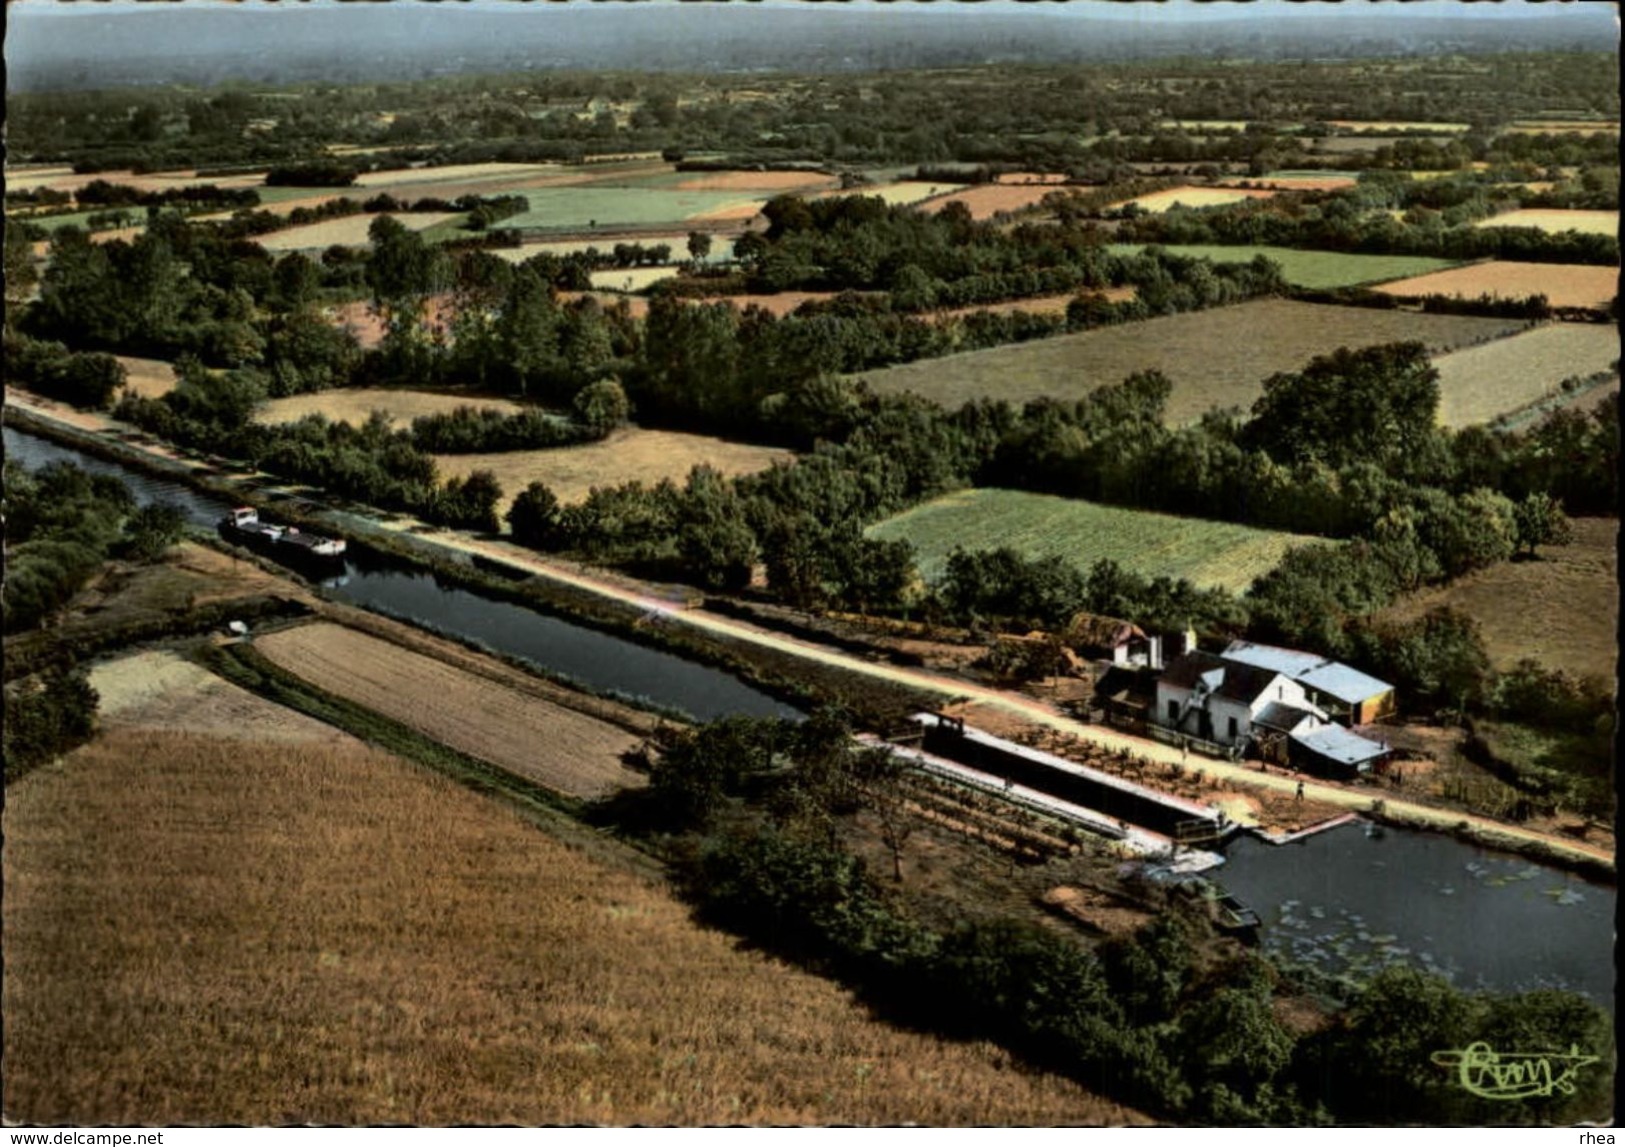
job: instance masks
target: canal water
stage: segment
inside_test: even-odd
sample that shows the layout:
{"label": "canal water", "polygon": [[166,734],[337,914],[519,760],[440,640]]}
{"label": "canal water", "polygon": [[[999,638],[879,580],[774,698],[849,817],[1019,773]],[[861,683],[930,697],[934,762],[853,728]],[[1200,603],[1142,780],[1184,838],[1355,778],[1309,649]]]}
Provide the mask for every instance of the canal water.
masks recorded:
{"label": "canal water", "polygon": [[1554,986],[1582,993],[1611,1010],[1613,1006],[1615,888],[1558,869],[1481,848],[1444,835],[1353,822],[1282,846],[1243,836],[1226,847],[1226,863],[1211,875],[1261,915],[1263,944],[1272,951],[1330,973],[1360,976],[1390,963],[1403,962],[1437,972],[1463,988],[1517,991]]}
{"label": "canal water", "polygon": [[[363,551],[345,562],[345,575],[323,583],[334,598],[408,620],[445,635],[477,641],[498,653],[516,657],[593,689],[647,700],[704,721],[730,715],[798,717],[798,711],[726,672],[527,608],[445,584],[386,555]],[[75,450],[7,426],[3,432],[6,457],[34,468],[53,461],[68,461],[89,472],[123,478],[140,504],[167,500],[182,509],[193,524],[212,528],[230,508],[228,503],[185,486]]]}
{"label": "canal water", "polygon": [[[1460,986],[1508,991],[1550,986],[1576,990],[1613,1009],[1613,930],[1615,890],[1556,868],[1497,854],[1446,836],[1355,823],[1278,847],[1244,836],[1226,847],[1227,862],[1212,875],[1261,915],[1266,947],[1334,974],[1359,974],[1398,960],[1440,972]],[[447,635],[469,638],[594,687],[642,696],[705,720],[729,714],[796,715],[794,710],[726,673],[550,616],[445,585],[383,555],[347,562],[346,574],[329,588],[348,602],[409,618]],[[3,429],[6,455],[34,467],[57,459],[124,479],[141,502],[175,502],[195,524],[212,527],[229,508],[223,501],[9,428]]]}

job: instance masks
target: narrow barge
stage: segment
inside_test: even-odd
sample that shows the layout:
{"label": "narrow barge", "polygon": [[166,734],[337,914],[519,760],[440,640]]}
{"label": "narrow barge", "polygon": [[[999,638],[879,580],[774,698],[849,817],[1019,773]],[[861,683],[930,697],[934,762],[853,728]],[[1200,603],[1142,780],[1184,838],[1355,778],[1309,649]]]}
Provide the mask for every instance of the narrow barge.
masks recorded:
{"label": "narrow barge", "polygon": [[348,543],[342,538],[331,538],[303,532],[296,527],[262,522],[253,507],[237,507],[218,522],[218,531],[225,541],[258,551],[281,562],[326,568],[341,568]]}

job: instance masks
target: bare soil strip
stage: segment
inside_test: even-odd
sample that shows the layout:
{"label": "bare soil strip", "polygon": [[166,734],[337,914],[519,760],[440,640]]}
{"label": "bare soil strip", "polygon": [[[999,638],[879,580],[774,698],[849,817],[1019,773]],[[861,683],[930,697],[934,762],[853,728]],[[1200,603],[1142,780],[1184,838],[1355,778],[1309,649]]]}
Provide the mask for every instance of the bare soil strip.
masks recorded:
{"label": "bare soil strip", "polygon": [[624,765],[620,756],[638,745],[639,737],[542,698],[484,679],[434,659],[330,622],[290,628],[255,640],[265,657],[317,687],[376,711],[442,743],[572,797],[591,797],[643,783],[643,776]]}

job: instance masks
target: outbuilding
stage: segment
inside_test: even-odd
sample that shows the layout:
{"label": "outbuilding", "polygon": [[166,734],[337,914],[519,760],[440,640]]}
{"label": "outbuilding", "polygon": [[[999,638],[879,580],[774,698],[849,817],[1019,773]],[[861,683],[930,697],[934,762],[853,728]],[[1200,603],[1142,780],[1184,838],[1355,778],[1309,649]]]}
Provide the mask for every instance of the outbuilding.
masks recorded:
{"label": "outbuilding", "polygon": [[1336,724],[1329,724],[1318,728],[1291,734],[1288,739],[1291,764],[1300,770],[1338,779],[1349,779],[1370,771],[1391,755],[1392,749],[1387,745],[1372,741]]}

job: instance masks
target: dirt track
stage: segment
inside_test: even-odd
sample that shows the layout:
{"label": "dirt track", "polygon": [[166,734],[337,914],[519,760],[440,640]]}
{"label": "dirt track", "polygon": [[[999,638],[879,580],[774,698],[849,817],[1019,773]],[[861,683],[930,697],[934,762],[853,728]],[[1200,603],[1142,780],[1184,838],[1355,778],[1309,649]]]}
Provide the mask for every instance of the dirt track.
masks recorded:
{"label": "dirt track", "polygon": [[[995,709],[1109,749],[1124,749],[1151,761],[1171,763],[1181,760],[1176,748],[1073,720],[1032,699],[924,671],[880,664],[698,609],[681,607],[670,600],[624,586],[578,566],[574,568],[505,542],[488,541],[442,529],[431,529],[417,536],[453,551],[482,554],[526,570],[540,578],[637,608],[656,624],[685,625],[747,644],[836,668],[863,677],[890,681],[969,705]],[[1435,808],[1383,795],[1388,811],[1416,823],[1447,829],[1463,824],[1514,843],[1539,842],[1564,855],[1614,866],[1612,851],[1453,810]],[[1204,758],[1201,765],[1208,775],[1281,793],[1295,790],[1299,779]],[[1305,797],[1344,808],[1368,811],[1374,798],[1371,789],[1359,790],[1309,780],[1305,782]],[[62,420],[54,404],[30,402],[29,407],[38,415],[81,427],[92,424],[104,430],[125,428],[110,419],[77,411]]]}

